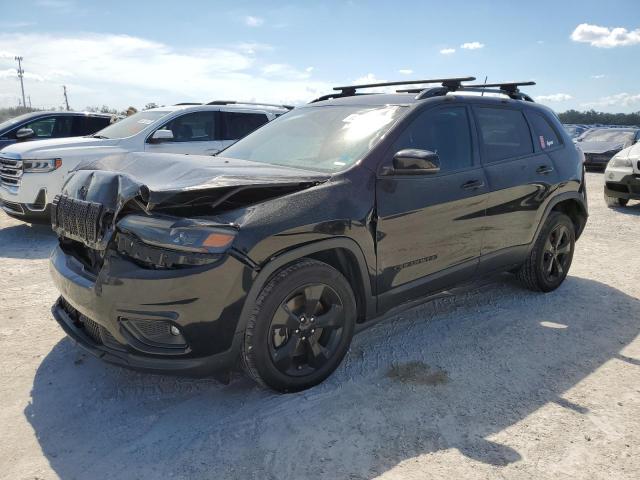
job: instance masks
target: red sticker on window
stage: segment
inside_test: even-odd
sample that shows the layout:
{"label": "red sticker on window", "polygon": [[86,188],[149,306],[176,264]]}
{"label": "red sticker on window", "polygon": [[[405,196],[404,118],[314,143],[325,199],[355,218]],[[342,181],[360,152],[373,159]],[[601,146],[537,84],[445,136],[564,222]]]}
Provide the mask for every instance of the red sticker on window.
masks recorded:
{"label": "red sticker on window", "polygon": [[546,144],[545,141],[544,136],[540,135],[539,138],[541,148],[544,149],[546,148]]}

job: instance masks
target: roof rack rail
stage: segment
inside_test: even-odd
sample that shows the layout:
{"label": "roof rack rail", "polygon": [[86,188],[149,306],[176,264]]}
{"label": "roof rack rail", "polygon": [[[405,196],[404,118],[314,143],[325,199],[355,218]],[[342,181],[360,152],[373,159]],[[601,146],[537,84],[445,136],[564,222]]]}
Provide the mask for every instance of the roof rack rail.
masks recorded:
{"label": "roof rack rail", "polygon": [[173,105],[175,106],[180,106],[197,105],[202,105],[202,103],[196,102],[183,102],[179,103]]}
{"label": "roof rack rail", "polygon": [[472,89],[480,89],[481,92],[484,92],[486,88],[498,88],[499,93],[503,93],[513,99],[533,102],[533,99],[528,95],[520,91],[519,86],[531,86],[536,85],[536,81],[523,81],[521,82],[506,82],[485,84],[465,85],[465,88]]}
{"label": "roof rack rail", "polygon": [[[335,98],[362,95],[368,95],[369,93],[356,92],[358,90],[370,88],[403,85],[407,85],[441,83],[443,88],[454,90],[460,87],[462,81],[472,81],[477,78],[470,76],[468,77],[442,78],[434,79],[413,80],[405,81],[383,82],[376,83],[355,85],[334,87],[333,90],[339,93],[327,94],[316,99],[309,103],[312,103]],[[415,89],[420,92],[425,89]]]}
{"label": "roof rack rail", "polygon": [[275,104],[259,102],[249,102],[229,100],[214,100],[206,104],[209,105],[245,105],[260,106],[264,106],[282,108],[289,110],[294,109],[294,106],[290,105],[279,104]]}
{"label": "roof rack rail", "polygon": [[418,91],[415,89],[407,90],[406,93],[418,93],[416,99],[421,99],[444,95],[457,90],[470,92],[489,93],[496,93],[506,95],[512,99],[528,101],[533,102],[534,100],[528,95],[519,90],[518,86],[526,86],[535,85],[536,83],[532,81],[525,81],[523,82],[508,82],[480,84],[467,84],[461,85],[455,90],[441,88]]}

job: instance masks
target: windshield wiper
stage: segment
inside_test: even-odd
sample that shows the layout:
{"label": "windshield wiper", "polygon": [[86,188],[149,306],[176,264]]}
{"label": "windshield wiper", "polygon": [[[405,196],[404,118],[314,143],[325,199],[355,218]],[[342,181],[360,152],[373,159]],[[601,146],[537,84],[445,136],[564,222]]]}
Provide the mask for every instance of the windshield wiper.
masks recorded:
{"label": "windshield wiper", "polygon": [[105,139],[110,139],[110,137],[106,137],[108,136],[94,134],[94,135],[89,136],[92,138]]}

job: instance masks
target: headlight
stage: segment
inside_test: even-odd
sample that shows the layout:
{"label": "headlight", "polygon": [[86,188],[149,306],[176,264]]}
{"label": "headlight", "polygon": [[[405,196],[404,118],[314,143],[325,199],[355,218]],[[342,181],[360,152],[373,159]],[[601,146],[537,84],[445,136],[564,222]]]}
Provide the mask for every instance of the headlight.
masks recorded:
{"label": "headlight", "polygon": [[117,223],[118,230],[132,234],[148,245],[187,252],[206,253],[221,253],[226,251],[231,245],[236,235],[236,230],[215,225],[202,221],[191,219],[176,219],[138,215],[128,215]]}
{"label": "headlight", "polygon": [[615,158],[615,157],[609,162],[609,166],[613,168],[632,168],[632,162],[630,159],[626,158]]}
{"label": "headlight", "polygon": [[23,164],[24,172],[33,173],[44,173],[52,171],[57,169],[62,166],[62,159],[58,158],[51,159],[31,159],[23,160]]}

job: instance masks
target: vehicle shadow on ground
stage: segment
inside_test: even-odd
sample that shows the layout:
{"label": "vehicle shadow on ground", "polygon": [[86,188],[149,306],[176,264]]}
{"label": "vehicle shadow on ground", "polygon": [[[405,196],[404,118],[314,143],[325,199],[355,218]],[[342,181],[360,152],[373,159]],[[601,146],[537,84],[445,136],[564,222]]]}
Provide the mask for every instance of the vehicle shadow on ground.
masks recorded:
{"label": "vehicle shadow on ground", "polygon": [[517,448],[489,439],[551,402],[582,416],[590,410],[562,395],[609,360],[640,364],[621,352],[640,332],[640,301],[606,284],[571,276],[558,291],[545,295],[524,291],[510,275],[501,275],[492,283],[455,297],[431,302],[376,325],[357,336],[342,367],[322,385],[300,394],[280,395],[259,389],[241,375],[225,386],[208,379],[198,380],[140,374],[109,366],[83,354],[68,340],[60,341],[44,359],[34,379],[32,402],[24,411],[53,469],[62,478],[279,478],[374,478],[409,458],[454,448],[471,459],[498,467],[522,460]]}
{"label": "vehicle shadow on ground", "polygon": [[629,215],[640,216],[640,203],[631,203],[624,207],[614,207],[615,211],[620,213]]}
{"label": "vehicle shadow on ground", "polygon": [[13,225],[0,228],[0,257],[5,258],[36,259],[40,259],[47,258],[56,242],[56,237],[50,225],[31,224],[24,223],[17,225]]}

